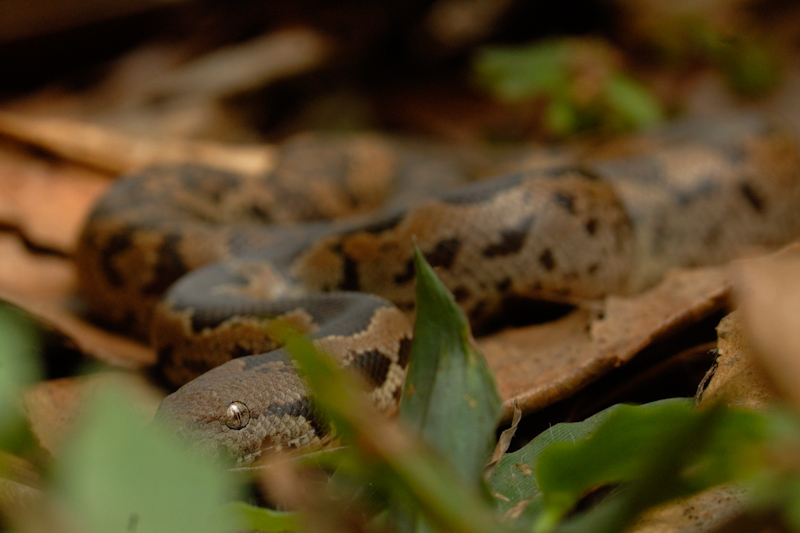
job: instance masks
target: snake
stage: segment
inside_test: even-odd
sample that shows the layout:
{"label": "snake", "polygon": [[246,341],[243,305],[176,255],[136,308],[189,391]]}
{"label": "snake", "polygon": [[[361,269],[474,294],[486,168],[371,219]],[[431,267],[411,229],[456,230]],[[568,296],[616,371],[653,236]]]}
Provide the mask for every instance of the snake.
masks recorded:
{"label": "snake", "polygon": [[519,302],[556,302],[578,305],[611,295],[635,293],[655,284],[669,268],[694,267],[726,261],[745,250],[785,243],[800,235],[800,154],[794,136],[764,117],[748,115],[712,121],[687,121],[550,160],[535,148],[495,152],[471,148],[454,151],[427,148],[425,144],[374,135],[343,137],[305,134],[282,143],[273,169],[257,176],[183,163],[146,168],[116,179],[90,213],[79,238],[76,257],[79,284],[93,316],[151,341],[157,353],[159,377],[178,388],[163,400],[155,416],[202,453],[242,465],[254,462],[267,451],[317,447],[335,441],[335,433],[320,414],[286,350],[271,335],[273,321],[286,321],[307,334],[320,349],[363,376],[366,392],[380,413],[396,413],[409,361],[415,300],[412,241],[416,244],[475,328],[491,323]]}

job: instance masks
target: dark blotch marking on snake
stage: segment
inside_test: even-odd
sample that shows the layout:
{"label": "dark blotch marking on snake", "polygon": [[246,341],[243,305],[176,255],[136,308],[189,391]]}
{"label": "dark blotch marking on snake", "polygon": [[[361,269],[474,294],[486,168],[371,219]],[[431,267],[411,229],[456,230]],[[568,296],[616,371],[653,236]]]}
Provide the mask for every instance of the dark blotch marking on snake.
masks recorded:
{"label": "dark blotch marking on snake", "polygon": [[267,414],[282,418],[287,415],[295,419],[302,416],[311,426],[318,438],[322,438],[329,433],[329,429],[317,413],[313,406],[313,399],[306,397],[284,404],[270,404],[267,409]]}
{"label": "dark blotch marking on snake", "polygon": [[160,347],[157,352],[158,364],[159,367],[166,367],[164,366],[172,367],[176,366],[177,361],[174,358],[175,346],[171,344],[167,344]]}
{"label": "dark blotch marking on snake", "polygon": [[400,285],[407,283],[414,279],[415,273],[415,268],[413,259],[409,259],[406,263],[404,270],[401,273],[394,276],[394,282]]}
{"label": "dark blotch marking on snake", "polygon": [[553,271],[556,265],[552,252],[548,247],[540,255],[538,259],[539,263],[548,271]]}
{"label": "dark blotch marking on snake", "polygon": [[505,293],[511,286],[512,282],[510,277],[506,277],[496,283],[495,286],[499,293]]}
{"label": "dark blotch marking on snake", "polygon": [[[406,368],[409,362],[411,353],[412,341],[410,338],[403,338],[400,342],[400,346],[398,352],[398,365],[402,368]],[[400,391],[404,387],[399,387]]]}
{"label": "dark blotch marking on snake", "polygon": [[453,289],[452,293],[455,300],[460,303],[467,299],[471,296],[471,293],[466,287],[460,286]]}
{"label": "dark blotch marking on snake", "polygon": [[391,364],[391,360],[378,350],[370,350],[357,355],[352,360],[350,364],[351,367],[358,370],[374,387],[378,387],[385,382]]}
{"label": "dark blotch marking on snake", "polygon": [[265,210],[262,206],[253,204],[247,210],[251,217],[261,222],[265,223],[269,223],[273,222],[271,214]]}
{"label": "dark blotch marking on snake", "polygon": [[499,243],[490,244],[481,251],[483,256],[489,258],[514,254],[520,251],[529,232],[534,220],[534,216],[527,216],[516,227],[501,231],[501,238]]}
{"label": "dark blotch marking on snake", "polygon": [[341,257],[343,262],[342,269],[342,278],[338,285],[338,289],[349,291],[360,291],[360,283],[357,262],[347,255],[342,248],[341,241],[332,248],[332,251]]}
{"label": "dark blotch marking on snake", "polygon": [[576,213],[574,204],[575,200],[574,196],[572,194],[562,191],[557,191],[553,196],[553,200],[562,207],[568,212],[573,215]]}
{"label": "dark blotch marking on snake", "polygon": [[744,197],[750,204],[756,212],[761,213],[764,211],[764,200],[761,196],[750,184],[745,182],[741,184],[739,188],[741,193]]}
{"label": "dark blotch marking on snake", "polygon": [[215,204],[219,204],[223,196],[231,191],[236,190],[240,184],[240,182],[235,175],[222,171],[195,165],[189,165],[182,167],[178,167],[180,183],[188,190],[193,191],[204,196],[210,201]]}
{"label": "dark blotch marking on snake", "polygon": [[596,234],[598,226],[598,220],[595,218],[590,218],[585,222],[584,226],[588,234],[592,236]]}
{"label": "dark blotch marking on snake", "polygon": [[110,238],[108,243],[104,248],[101,261],[101,267],[109,283],[116,287],[124,287],[125,281],[116,269],[112,261],[115,256],[130,249],[133,243],[133,236],[136,230],[129,228],[124,228],[115,234]]}
{"label": "dark blotch marking on snake", "polygon": [[461,247],[462,244],[460,240],[456,238],[451,238],[438,242],[432,251],[424,254],[426,259],[431,267],[439,267],[447,269],[451,267],[456,256]]}
{"label": "dark blotch marking on snake", "polygon": [[254,354],[254,352],[238,344],[236,344],[229,353],[231,359],[236,359]]}
{"label": "dark blotch marking on snake", "polygon": [[481,300],[476,303],[469,312],[468,315],[471,321],[478,322],[485,317],[484,316],[487,304],[486,300]]}
{"label": "dark blotch marking on snake", "polygon": [[153,268],[153,281],[142,288],[142,293],[150,295],[161,295],[179,278],[189,271],[189,269],[178,250],[181,239],[178,235],[171,234],[165,236],[162,244],[157,254],[157,261]]}

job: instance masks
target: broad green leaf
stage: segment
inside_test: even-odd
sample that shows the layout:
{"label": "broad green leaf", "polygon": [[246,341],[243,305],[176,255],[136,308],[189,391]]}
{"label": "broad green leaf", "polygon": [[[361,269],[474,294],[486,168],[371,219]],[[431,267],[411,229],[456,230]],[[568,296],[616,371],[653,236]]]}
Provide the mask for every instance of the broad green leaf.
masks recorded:
{"label": "broad green leaf", "polygon": [[579,515],[558,527],[557,531],[581,531],[590,524],[593,531],[608,532],[621,530],[646,508],[723,483],[753,479],[766,463],[760,447],[765,442],[769,426],[761,414],[718,407],[704,410],[694,408],[690,402],[674,400],[639,407],[619,406],[590,438],[575,442],[559,442],[548,447],[539,456],[536,474],[546,509],[537,522],[537,531],[551,531],[589,490],[604,486],[625,485],[593,510]]}
{"label": "broad green leaf", "polygon": [[239,525],[224,519],[231,517],[221,512],[221,505],[236,497],[237,492],[231,479],[219,468],[199,461],[171,437],[151,425],[145,425],[124,395],[126,387],[113,388],[105,386],[92,395],[85,411],[81,424],[54,468],[54,492],[82,525],[82,530],[101,533],[134,531],[161,532],[190,531],[197,533],[227,531]]}
{"label": "broad green leaf", "polygon": [[488,481],[490,490],[495,499],[498,509],[501,513],[515,516],[527,523],[533,520],[543,508],[542,494],[537,481],[536,472],[539,455],[553,443],[564,442],[572,443],[587,438],[614,412],[621,406],[615,405],[581,422],[556,424],[541,433],[525,446],[514,452],[505,454],[497,465],[491,477]]}
{"label": "broad green leaf", "polygon": [[[558,424],[545,431],[524,447],[503,457],[488,482],[500,513],[519,519],[521,525],[536,522],[536,531],[618,531],[645,509],[673,498],[697,492],[721,483],[749,481],[762,501],[753,503],[763,508],[784,507],[788,517],[798,508],[790,494],[800,494],[798,478],[776,475],[768,460],[776,454],[763,447],[767,442],[781,450],[793,449],[800,438],[800,425],[796,419],[779,413],[755,413],[729,409],[697,410],[686,399],[670,399],[639,406],[615,405],[582,422]],[[595,508],[559,523],[581,498],[594,489],[619,484],[619,488]]]}
{"label": "broad green leaf", "polygon": [[494,447],[496,430],[502,406],[495,379],[472,338],[466,318],[450,293],[441,283],[415,246],[417,309],[414,339],[400,415],[405,425],[417,433],[458,471],[466,482],[478,485],[486,462]]}

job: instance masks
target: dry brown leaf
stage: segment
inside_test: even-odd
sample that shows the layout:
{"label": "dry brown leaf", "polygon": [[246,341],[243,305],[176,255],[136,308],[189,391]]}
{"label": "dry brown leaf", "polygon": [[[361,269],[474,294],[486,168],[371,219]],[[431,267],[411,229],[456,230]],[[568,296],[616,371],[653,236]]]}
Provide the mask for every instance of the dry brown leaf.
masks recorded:
{"label": "dry brown leaf", "polygon": [[721,402],[727,405],[753,409],[763,408],[777,401],[777,394],[754,355],[743,332],[740,313],[735,311],[724,318],[717,327],[718,339],[718,355],[714,372],[705,389],[701,393],[700,405],[716,402]]}
{"label": "dry brown leaf", "polygon": [[18,237],[10,233],[0,233],[0,286],[0,293],[11,295],[23,296],[41,300],[55,300],[65,298],[70,292],[74,284],[74,273],[71,261],[61,257],[33,254],[28,251]]}
{"label": "dry brown leaf", "polygon": [[747,511],[749,500],[747,491],[741,487],[728,485],[713,488],[691,497],[678,500],[655,508],[642,515],[630,529],[631,533],[698,533],[718,531],[751,531],[747,529],[731,529],[733,523]]}
{"label": "dry brown leaf", "polygon": [[28,242],[38,247],[67,254],[72,254],[83,221],[89,209],[109,183],[108,176],[82,167],[61,164],[56,165],[6,149],[0,149],[0,224],[17,228],[25,237]]}
{"label": "dry brown leaf", "polygon": [[759,361],[782,395],[791,401],[796,408],[800,409],[800,316],[800,245],[795,244],[771,256],[736,262],[732,267],[736,298],[739,302],[742,322],[749,340]]}
{"label": "dry brown leaf", "polygon": [[265,172],[273,166],[275,157],[274,148],[264,145],[247,145],[235,146],[213,142],[137,137],[96,125],[68,119],[34,117],[0,110],[0,134],[39,147],[72,161],[113,173],[121,173],[156,164],[191,162],[251,174]]}
{"label": "dry brown leaf", "polygon": [[479,344],[497,378],[504,405],[504,417],[510,418],[515,401],[527,413],[567,397],[617,367],[627,362],[648,345],[708,316],[724,306],[730,288],[724,268],[672,271],[659,285],[644,293],[631,297],[610,297],[604,302],[603,318],[597,319],[587,310],[577,310],[555,322],[507,331],[479,340]]}

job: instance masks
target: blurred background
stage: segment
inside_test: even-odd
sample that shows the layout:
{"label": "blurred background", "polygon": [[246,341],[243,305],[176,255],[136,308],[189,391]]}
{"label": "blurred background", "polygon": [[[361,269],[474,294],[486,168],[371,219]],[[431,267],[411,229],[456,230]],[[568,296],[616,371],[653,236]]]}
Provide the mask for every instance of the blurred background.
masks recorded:
{"label": "blurred background", "polygon": [[790,0],[575,0],[556,2],[513,0],[294,1],[288,2],[189,0],[44,0],[36,2],[10,1],[0,3],[0,104],[3,110],[84,120],[135,134],[237,142],[276,141],[302,130],[380,130],[459,142],[554,140],[637,129],[674,116],[723,114],[744,106],[783,117],[800,132],[800,117],[796,103],[800,79],[796,49],[800,43],[800,5]]}

